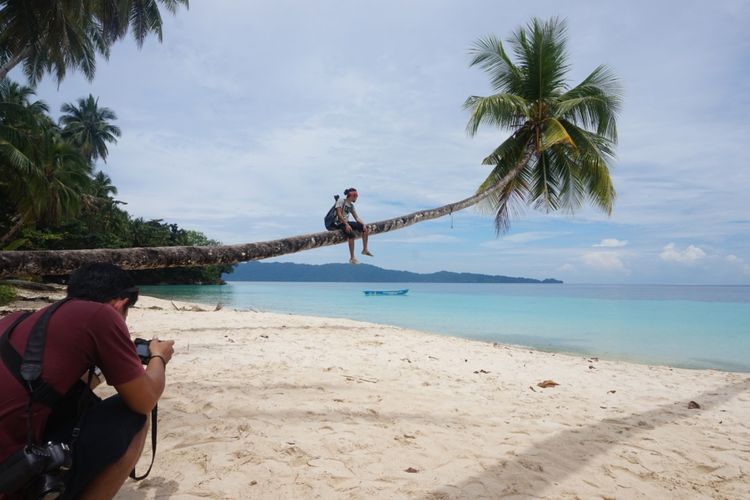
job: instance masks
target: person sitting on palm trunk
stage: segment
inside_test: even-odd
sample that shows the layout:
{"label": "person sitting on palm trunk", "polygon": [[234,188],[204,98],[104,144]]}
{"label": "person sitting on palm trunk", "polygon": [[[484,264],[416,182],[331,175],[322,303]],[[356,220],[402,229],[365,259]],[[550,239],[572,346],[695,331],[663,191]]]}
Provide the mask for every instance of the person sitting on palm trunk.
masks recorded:
{"label": "person sitting on palm trunk", "polygon": [[[349,188],[344,191],[345,197],[337,200],[335,205],[337,214],[336,227],[341,229],[347,234],[350,257],[350,264],[357,264],[358,262],[354,254],[354,243],[355,235],[354,231],[359,231],[362,235],[363,246],[362,255],[373,256],[368,249],[368,237],[369,231],[367,226],[358,216],[354,208],[354,204],[358,198],[358,191],[354,188]],[[352,221],[348,220],[350,214],[356,220]]]}

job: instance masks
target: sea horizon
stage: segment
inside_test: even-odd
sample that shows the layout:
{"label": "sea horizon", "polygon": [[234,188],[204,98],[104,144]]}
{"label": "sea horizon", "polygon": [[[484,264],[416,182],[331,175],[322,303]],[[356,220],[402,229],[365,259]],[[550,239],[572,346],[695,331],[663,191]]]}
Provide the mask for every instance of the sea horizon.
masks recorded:
{"label": "sea horizon", "polygon": [[[686,368],[750,372],[750,285],[717,285],[551,284],[529,283],[505,284],[465,283],[253,282],[230,281],[225,285],[171,285],[143,287],[143,293],[164,298],[261,311],[328,317],[340,317],[419,330],[434,333],[583,356]],[[366,289],[398,289],[409,288],[408,294],[401,297],[367,297],[362,292]]]}

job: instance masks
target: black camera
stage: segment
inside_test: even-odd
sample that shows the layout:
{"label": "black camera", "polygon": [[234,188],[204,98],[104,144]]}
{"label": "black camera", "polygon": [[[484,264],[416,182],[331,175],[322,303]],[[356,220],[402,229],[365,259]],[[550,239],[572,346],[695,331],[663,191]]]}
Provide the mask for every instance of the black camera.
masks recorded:
{"label": "black camera", "polygon": [[0,466],[0,493],[13,493],[25,488],[32,498],[57,498],[65,489],[63,473],[70,469],[72,462],[72,455],[68,446],[63,443],[49,442],[44,446],[33,445],[27,446],[7,458]]}
{"label": "black camera", "polygon": [[136,348],[136,352],[140,359],[143,365],[147,365],[150,357],[151,356],[150,352],[149,347],[151,341],[145,339],[139,338],[135,338],[134,343]]}

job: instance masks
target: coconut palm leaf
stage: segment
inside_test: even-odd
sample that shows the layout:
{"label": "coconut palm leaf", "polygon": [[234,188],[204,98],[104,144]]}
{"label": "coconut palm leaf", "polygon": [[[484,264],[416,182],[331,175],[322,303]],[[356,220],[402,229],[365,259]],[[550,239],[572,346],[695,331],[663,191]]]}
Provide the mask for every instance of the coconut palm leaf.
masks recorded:
{"label": "coconut palm leaf", "polygon": [[16,65],[22,64],[28,81],[35,84],[46,72],[52,73],[59,83],[70,69],[80,71],[91,81],[96,68],[96,53],[109,57],[111,45],[125,36],[130,29],[140,48],[147,35],[154,34],[162,41],[162,19],[159,9],[160,5],[174,14],[181,5],[188,7],[188,0],[3,0],[0,4],[0,43],[0,78],[4,78]]}
{"label": "coconut palm leaf", "polygon": [[92,161],[100,158],[106,162],[108,154],[107,143],[116,143],[121,134],[120,128],[109,123],[118,118],[111,109],[98,106],[98,100],[90,95],[86,98],[77,99],[77,104],[66,103],[61,106],[60,124],[62,128],[62,136],[71,143],[81,148],[88,160]]}

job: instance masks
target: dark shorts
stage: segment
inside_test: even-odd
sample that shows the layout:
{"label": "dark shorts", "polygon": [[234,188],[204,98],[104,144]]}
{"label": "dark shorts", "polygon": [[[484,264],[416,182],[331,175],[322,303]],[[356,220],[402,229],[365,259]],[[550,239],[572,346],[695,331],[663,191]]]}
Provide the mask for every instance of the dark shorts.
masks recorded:
{"label": "dark shorts", "polygon": [[[117,394],[95,404],[86,410],[82,420],[80,434],[73,448],[73,465],[66,478],[66,487],[65,494],[59,498],[72,499],[79,497],[82,491],[108,466],[114,463],[124,455],[136,434],[142,430],[146,422],[146,417],[129,409]],[[70,441],[65,437],[70,435],[74,423],[65,430],[63,425],[54,426],[55,430],[47,434],[46,439],[65,442]]]}
{"label": "dark shorts", "polygon": [[358,222],[349,222],[350,227],[352,228],[353,232],[351,233],[346,232],[345,227],[341,224],[337,225],[340,230],[344,232],[346,236],[350,239],[354,239],[356,237],[354,231],[360,232],[360,233],[364,230],[364,226]]}

